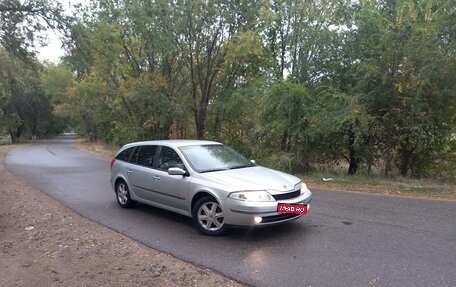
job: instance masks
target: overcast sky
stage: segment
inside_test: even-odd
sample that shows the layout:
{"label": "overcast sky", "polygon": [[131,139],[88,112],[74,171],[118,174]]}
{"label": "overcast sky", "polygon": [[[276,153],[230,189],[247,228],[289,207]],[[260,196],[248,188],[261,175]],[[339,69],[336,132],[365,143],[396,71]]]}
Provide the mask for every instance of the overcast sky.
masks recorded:
{"label": "overcast sky", "polygon": [[[59,38],[58,32],[50,30],[45,33],[49,43],[46,47],[37,48],[38,55],[38,59],[42,61],[47,60],[45,61],[50,61],[56,63],[58,62],[60,57],[64,56],[65,53],[63,49],[61,48],[62,44]],[[71,14],[72,7],[76,4],[89,2],[91,0],[58,0],[62,5],[66,13]]]}
{"label": "overcast sky", "polygon": [[49,43],[47,46],[40,48],[37,49],[38,55],[38,59],[42,61],[48,61],[56,63],[58,62],[60,57],[64,56],[64,51],[61,47],[61,43],[57,35],[52,31],[47,31],[47,33],[46,33]]}

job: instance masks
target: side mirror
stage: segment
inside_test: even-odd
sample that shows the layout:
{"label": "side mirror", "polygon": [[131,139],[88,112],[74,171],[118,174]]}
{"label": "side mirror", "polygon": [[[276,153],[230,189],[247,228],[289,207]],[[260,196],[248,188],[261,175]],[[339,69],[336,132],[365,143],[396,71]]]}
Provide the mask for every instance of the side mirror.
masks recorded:
{"label": "side mirror", "polygon": [[183,176],[187,175],[187,172],[184,170],[180,168],[174,167],[173,168],[169,168],[168,170],[168,174],[171,175],[178,175]]}
{"label": "side mirror", "polygon": [[249,161],[253,164],[256,164],[256,161],[253,159],[252,159]]}

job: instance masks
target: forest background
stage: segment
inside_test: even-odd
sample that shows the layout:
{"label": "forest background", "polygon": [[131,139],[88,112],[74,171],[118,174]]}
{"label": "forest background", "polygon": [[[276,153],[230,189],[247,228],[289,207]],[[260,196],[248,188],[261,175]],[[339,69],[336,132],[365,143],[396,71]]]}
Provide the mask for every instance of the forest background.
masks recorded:
{"label": "forest background", "polygon": [[[343,168],[347,174],[387,177],[436,178],[455,182],[456,172],[456,1],[426,0],[343,1],[269,0],[237,1],[97,0],[75,6],[70,16],[58,2],[47,0],[2,0],[0,4],[0,134],[13,142],[46,137],[65,131],[74,131],[92,141],[103,140],[115,146],[138,140],[193,138],[221,141],[267,166],[300,173]],[[58,64],[37,61],[34,48],[42,40],[38,32],[53,28],[61,33],[65,55]]]}

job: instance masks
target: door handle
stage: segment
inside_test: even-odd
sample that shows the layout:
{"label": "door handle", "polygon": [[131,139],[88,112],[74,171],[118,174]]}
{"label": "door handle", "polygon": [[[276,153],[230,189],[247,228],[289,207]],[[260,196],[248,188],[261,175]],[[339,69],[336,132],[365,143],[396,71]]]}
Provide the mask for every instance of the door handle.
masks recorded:
{"label": "door handle", "polygon": [[160,176],[153,176],[152,178],[155,180],[160,180]]}
{"label": "door handle", "polygon": [[134,171],[130,170],[126,170],[127,175],[128,174],[130,174]]}

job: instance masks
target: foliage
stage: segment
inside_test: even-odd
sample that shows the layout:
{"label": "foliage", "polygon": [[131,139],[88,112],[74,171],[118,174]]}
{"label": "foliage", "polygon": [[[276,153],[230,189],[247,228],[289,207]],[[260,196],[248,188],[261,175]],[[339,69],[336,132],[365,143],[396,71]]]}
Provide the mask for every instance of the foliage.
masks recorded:
{"label": "foliage", "polygon": [[21,136],[33,138],[41,137],[50,134],[55,133],[58,128],[52,114],[52,107],[50,99],[46,96],[40,75],[34,68],[40,64],[36,63],[31,68],[19,59],[0,48],[0,61],[2,69],[0,71],[2,75],[0,79],[1,95],[2,100],[0,103],[0,126],[10,134],[13,143],[18,142]]}
{"label": "foliage", "polygon": [[[0,2],[0,44],[6,51],[23,60],[27,60],[31,56],[33,56],[33,48],[37,41],[42,43],[46,40],[38,33],[49,28],[55,29],[59,29],[63,32],[65,26],[66,20],[62,12],[62,8],[60,2],[56,1],[42,0],[4,0]],[[34,61],[29,61],[28,64],[32,65]]]}
{"label": "foliage", "polygon": [[301,85],[288,82],[280,82],[272,86],[270,94],[263,100],[264,108],[262,112],[262,127],[261,138],[267,143],[274,143],[268,147],[273,150],[278,149],[284,152],[292,153],[294,160],[292,166],[296,169],[309,169],[312,163],[329,161],[338,162],[341,158],[345,158],[349,161],[358,161],[360,156],[354,154],[356,150],[361,149],[363,136],[367,129],[369,118],[356,97],[347,95],[325,86],[320,86],[310,90]]}
{"label": "foliage", "polygon": [[[73,126],[92,139],[102,138],[116,144],[136,140],[166,138],[207,138],[225,142],[269,165],[289,170],[309,170],[319,165],[347,163],[349,175],[380,168],[385,176],[454,176],[456,171],[451,163],[455,153],[456,115],[456,28],[454,2],[441,0],[355,1],[308,1],[286,0],[262,1],[147,1],[143,0],[121,1],[98,0],[78,8],[65,45],[69,53],[63,65],[48,69],[45,91],[62,113],[71,117]],[[5,89],[2,81],[0,97],[9,97],[10,89]]]}
{"label": "foliage", "polygon": [[451,138],[455,131],[454,104],[455,79],[454,68],[454,41],[445,23],[454,19],[454,9],[449,6],[449,2],[428,0],[419,2],[408,0],[382,4],[370,1],[363,1],[356,15],[358,30],[357,40],[361,54],[360,61],[356,66],[358,76],[362,79],[356,85],[364,94],[362,98],[370,114],[372,114],[379,129],[376,141],[379,148],[385,156],[385,175],[389,174],[394,163],[402,176],[407,176],[410,171],[419,171],[413,168],[415,161],[423,162],[427,154],[443,148],[442,141]]}

